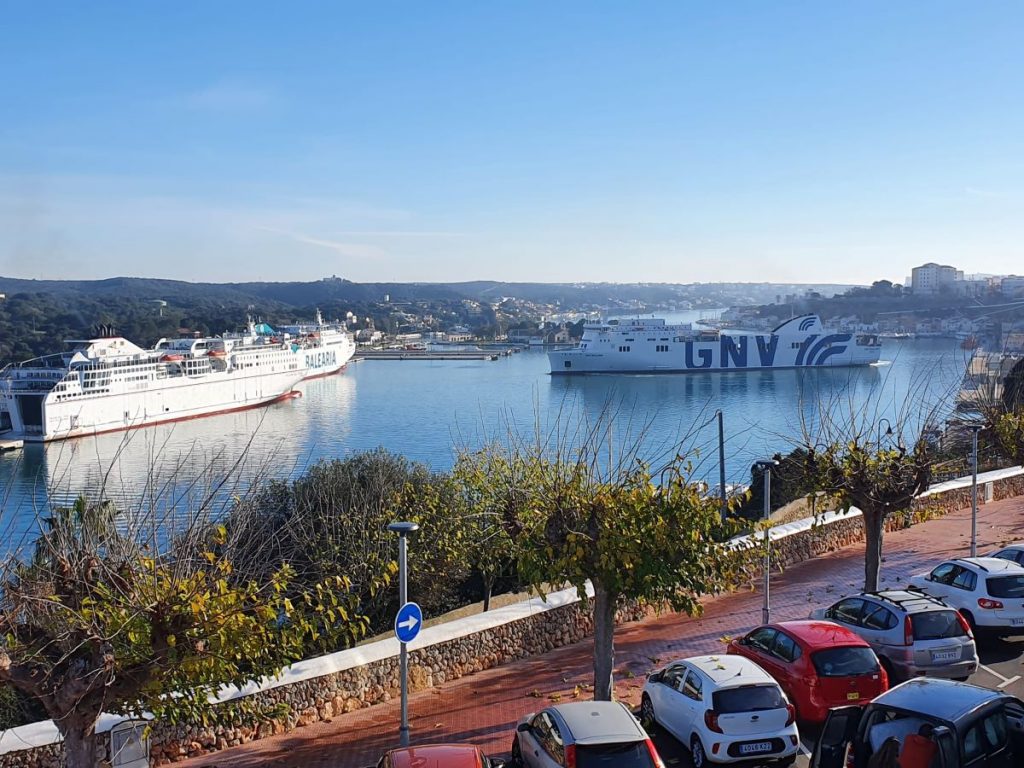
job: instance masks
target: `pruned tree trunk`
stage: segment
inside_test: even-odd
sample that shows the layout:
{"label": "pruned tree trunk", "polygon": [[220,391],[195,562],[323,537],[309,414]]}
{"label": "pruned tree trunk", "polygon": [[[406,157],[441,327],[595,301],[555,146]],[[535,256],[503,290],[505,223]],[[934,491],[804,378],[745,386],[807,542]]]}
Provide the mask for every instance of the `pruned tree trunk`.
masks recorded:
{"label": "pruned tree trunk", "polygon": [[95,727],[98,717],[75,712],[55,721],[63,739],[65,754],[65,768],[97,768],[97,743],[95,731]]}
{"label": "pruned tree trunk", "polygon": [[614,663],[614,623],[616,607],[615,595],[610,594],[600,582],[594,581],[595,598],[594,607],[594,700],[607,701],[612,700],[614,689],[613,673]]}
{"label": "pruned tree trunk", "polygon": [[864,591],[869,592],[876,591],[879,587],[885,519],[883,514],[862,510],[866,549],[865,556],[865,574]]}
{"label": "pruned tree trunk", "polygon": [[484,593],[483,598],[483,612],[489,611],[491,602],[494,581],[485,577],[483,581],[483,589]]}

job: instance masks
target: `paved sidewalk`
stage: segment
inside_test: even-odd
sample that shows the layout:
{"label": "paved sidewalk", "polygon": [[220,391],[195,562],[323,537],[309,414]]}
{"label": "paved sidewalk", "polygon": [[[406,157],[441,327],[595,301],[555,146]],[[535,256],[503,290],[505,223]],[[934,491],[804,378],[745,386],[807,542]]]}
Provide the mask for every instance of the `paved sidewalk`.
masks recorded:
{"label": "paved sidewalk", "polygon": [[[592,682],[591,641],[583,642],[447,683],[410,697],[410,724],[413,742],[470,741],[497,755],[507,754],[517,720],[524,714],[546,706],[553,697],[571,701],[576,687]],[[383,751],[396,745],[399,714],[397,701],[365,709],[267,739],[180,763],[185,768],[249,768],[256,765],[277,768],[361,768],[375,763]],[[725,637],[740,634],[761,622],[761,594],[744,592],[706,601],[705,613],[699,620],[673,613],[622,626],[616,632],[617,697],[637,706],[644,677],[653,667],[672,658],[720,650]],[[773,620],[805,618],[810,610],[858,589],[863,581],[862,543],[794,566],[773,577]],[[969,553],[970,509],[887,535],[883,568],[883,585],[904,586],[909,575],[948,555]],[[984,505],[979,511],[979,552],[986,552],[996,545],[1024,538],[1024,496]]]}

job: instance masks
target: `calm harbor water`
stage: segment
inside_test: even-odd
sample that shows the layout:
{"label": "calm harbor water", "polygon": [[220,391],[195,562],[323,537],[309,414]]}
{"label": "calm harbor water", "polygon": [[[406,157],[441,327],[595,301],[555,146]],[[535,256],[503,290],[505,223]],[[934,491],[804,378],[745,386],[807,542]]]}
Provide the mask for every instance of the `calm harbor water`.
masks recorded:
{"label": "calm harbor water", "polygon": [[[801,414],[812,418],[821,403],[868,405],[878,418],[891,417],[910,395],[923,406],[951,393],[963,372],[966,356],[953,340],[886,341],[880,366],[851,369],[577,377],[551,377],[544,353],[524,352],[496,361],[365,361],[351,364],[343,374],[299,385],[303,396],[262,409],[47,445],[29,445],[21,452],[0,455],[1,537],[12,540],[29,533],[48,496],[64,499],[101,489],[123,507],[144,505],[147,499],[172,495],[183,504],[228,479],[221,491],[240,490],[255,476],[290,477],[315,461],[381,446],[437,469],[449,468],[459,446],[473,447],[514,430],[531,434],[538,424],[543,432],[598,418],[608,408],[615,412],[614,439],[629,442],[641,438],[650,455],[663,453],[688,434],[687,447],[699,450],[696,473],[717,480],[715,409],[724,410],[727,439],[727,472],[730,482],[747,481],[752,460],[788,448],[800,432]],[[676,320],[697,319],[695,314],[675,316]]]}

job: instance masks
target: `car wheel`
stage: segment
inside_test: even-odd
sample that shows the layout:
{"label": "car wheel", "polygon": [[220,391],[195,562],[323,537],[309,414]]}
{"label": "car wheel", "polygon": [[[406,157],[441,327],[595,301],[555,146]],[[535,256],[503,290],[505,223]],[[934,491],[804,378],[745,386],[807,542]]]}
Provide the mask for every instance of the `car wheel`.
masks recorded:
{"label": "car wheel", "polygon": [[511,751],[510,768],[525,768],[521,752],[519,741],[517,736],[513,741]]}
{"label": "car wheel", "polygon": [[691,740],[690,748],[691,756],[691,760],[694,768],[705,768],[708,764],[707,758],[700,740],[696,735]]}
{"label": "car wheel", "polygon": [[657,721],[652,700],[647,694],[643,694],[640,709],[640,717],[643,727],[650,732],[657,726]]}
{"label": "car wheel", "polygon": [[979,629],[972,612],[968,610],[962,610],[961,613],[968,624],[975,639],[979,640]]}
{"label": "car wheel", "polygon": [[899,682],[894,668],[890,660],[885,657],[880,657],[879,661],[886,674],[889,681],[890,687]]}

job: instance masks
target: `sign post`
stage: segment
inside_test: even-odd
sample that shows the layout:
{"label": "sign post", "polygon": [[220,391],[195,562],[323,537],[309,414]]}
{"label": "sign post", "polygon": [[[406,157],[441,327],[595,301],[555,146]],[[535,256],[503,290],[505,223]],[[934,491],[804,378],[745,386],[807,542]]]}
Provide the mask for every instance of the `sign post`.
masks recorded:
{"label": "sign post", "polygon": [[395,634],[400,643],[401,722],[399,732],[401,746],[406,748],[409,744],[408,706],[408,661],[407,644],[417,637],[422,625],[422,612],[417,604],[408,602],[407,587],[408,566],[407,561],[407,535],[420,529],[418,524],[409,522],[396,522],[388,525],[388,530],[397,533],[399,537],[399,597],[400,607],[395,619]]}
{"label": "sign post", "polygon": [[977,557],[977,526],[978,504],[977,485],[978,463],[978,433],[984,429],[984,425],[974,424],[968,426],[972,433],[972,515],[970,549],[970,553],[971,557]]}

